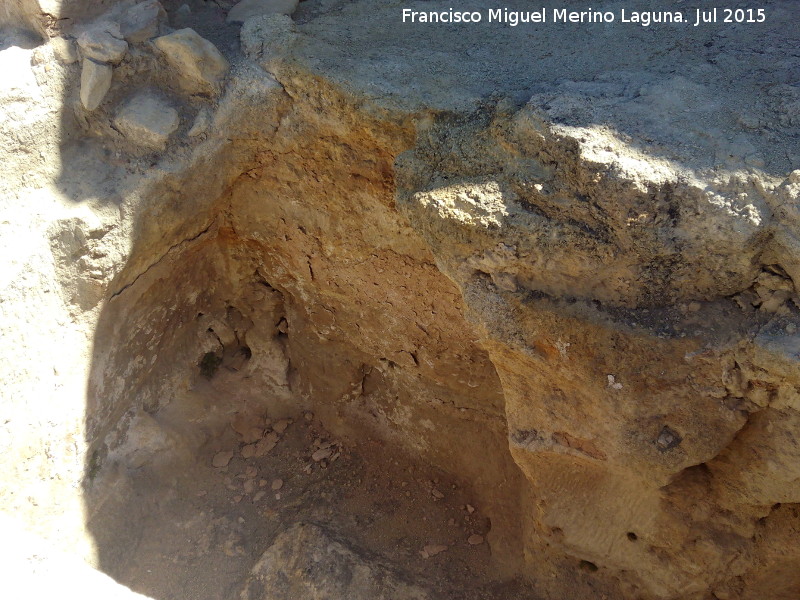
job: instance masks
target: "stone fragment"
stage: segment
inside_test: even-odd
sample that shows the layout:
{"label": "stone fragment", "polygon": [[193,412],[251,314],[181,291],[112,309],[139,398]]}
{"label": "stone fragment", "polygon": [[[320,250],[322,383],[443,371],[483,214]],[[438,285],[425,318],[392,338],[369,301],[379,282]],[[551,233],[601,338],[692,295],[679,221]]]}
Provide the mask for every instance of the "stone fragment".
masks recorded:
{"label": "stone fragment", "polygon": [[165,56],[167,61],[179,76],[182,85],[188,92],[201,92],[217,89],[228,71],[229,63],[213,44],[199,35],[192,28],[185,28],[155,39],[154,44]]}
{"label": "stone fragment", "polygon": [[313,453],[311,458],[315,462],[319,462],[330,457],[332,454],[332,449],[329,447],[323,448],[318,450]]}
{"label": "stone fragment", "polygon": [[266,492],[262,490],[260,491],[259,491],[254,495],[252,500],[254,503],[258,502],[263,499],[266,494]]}
{"label": "stone fragment", "polygon": [[256,443],[255,452],[255,457],[260,457],[265,455],[277,446],[278,437],[276,433],[272,432],[266,436],[258,442]]}
{"label": "stone fragment", "polygon": [[278,433],[283,433],[287,429],[291,422],[289,419],[281,419],[273,424],[273,430]]}
{"label": "stone fragment", "polygon": [[230,23],[243,24],[248,18],[274,14],[289,15],[293,14],[299,4],[299,0],[243,0],[230,9],[226,21]]}
{"label": "stone fragment", "polygon": [[244,446],[241,450],[241,454],[244,459],[248,459],[255,456],[256,448],[256,444],[251,444]]}
{"label": "stone fragment", "polygon": [[256,485],[254,480],[250,479],[249,479],[244,482],[243,487],[243,491],[247,494],[252,494],[255,490]]}
{"label": "stone fragment", "polygon": [[162,5],[156,0],[146,0],[135,5],[123,14],[120,24],[120,30],[123,38],[131,43],[141,43],[158,35],[159,26],[162,19],[166,18],[166,13]]}
{"label": "stone fragment", "polygon": [[220,451],[214,455],[212,461],[212,465],[217,468],[221,468],[227,466],[230,462],[233,457],[233,451]]}
{"label": "stone fragment", "polygon": [[186,134],[190,137],[196,137],[206,132],[211,124],[211,111],[206,108],[202,108],[198,113],[192,126]]}
{"label": "stone fragment", "polygon": [[277,491],[281,489],[283,486],[283,480],[281,479],[274,479],[272,483],[271,487],[273,491]]}
{"label": "stone fragment", "polygon": [[110,63],[115,64],[121,61],[128,49],[128,44],[122,37],[119,26],[115,23],[104,22],[95,24],[78,35],[77,42],[85,57],[90,58],[102,63]]}
{"label": "stone fragment", "polygon": [[180,121],[177,111],[163,99],[151,93],[144,92],[135,96],[126,103],[118,113],[114,121],[115,127],[132,142],[140,146],[155,150],[164,150],[171,134],[177,130]]}
{"label": "stone fragment", "polygon": [[467,511],[469,514],[473,514],[475,512],[475,508],[471,505],[467,504],[465,507]]}
{"label": "stone fragment", "polygon": [[431,491],[432,496],[433,496],[438,499],[442,499],[445,497],[443,493],[434,487]]}
{"label": "stone fragment", "polygon": [[258,472],[258,468],[254,466],[248,466],[245,471],[245,475],[249,478],[254,478],[257,476]]}
{"label": "stone fragment", "polygon": [[447,550],[449,548],[445,545],[440,545],[432,544],[430,545],[426,545],[420,553],[422,557],[426,559],[432,557],[441,553]]}
{"label": "stone fragment", "polygon": [[110,88],[112,79],[112,67],[106,64],[101,64],[89,58],[85,58],[82,65],[80,98],[83,105],[88,111],[93,111],[99,107]]}
{"label": "stone fragment", "polygon": [[377,562],[371,562],[360,549],[349,547],[330,536],[320,527],[308,524],[297,524],[279,535],[274,543],[261,557],[251,571],[238,598],[242,600],[285,600],[334,598],[352,600],[427,600],[430,596],[421,588],[405,581],[393,571]]}
{"label": "stone fragment", "polygon": [[468,537],[468,544],[473,545],[478,545],[483,544],[484,540],[483,536],[476,534],[474,534]]}

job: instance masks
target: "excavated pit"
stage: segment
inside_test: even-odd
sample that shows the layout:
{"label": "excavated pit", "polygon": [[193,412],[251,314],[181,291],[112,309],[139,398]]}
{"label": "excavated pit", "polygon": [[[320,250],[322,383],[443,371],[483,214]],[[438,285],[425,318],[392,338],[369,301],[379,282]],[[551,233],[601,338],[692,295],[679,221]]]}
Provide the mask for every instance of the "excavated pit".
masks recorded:
{"label": "excavated pit", "polygon": [[[291,14],[225,23],[232,2],[130,0],[62,3],[26,0],[4,3],[0,29],[0,58],[10,77],[0,88],[4,112],[3,237],[2,355],[8,413],[0,428],[3,512],[135,591],[154,599],[422,599],[793,600],[800,595],[800,445],[800,311],[799,114],[796,6],[774,0],[763,3],[771,17],[759,27],[526,27],[399,27],[397,2],[306,0]],[[87,57],[105,45],[122,54],[109,60]]]}

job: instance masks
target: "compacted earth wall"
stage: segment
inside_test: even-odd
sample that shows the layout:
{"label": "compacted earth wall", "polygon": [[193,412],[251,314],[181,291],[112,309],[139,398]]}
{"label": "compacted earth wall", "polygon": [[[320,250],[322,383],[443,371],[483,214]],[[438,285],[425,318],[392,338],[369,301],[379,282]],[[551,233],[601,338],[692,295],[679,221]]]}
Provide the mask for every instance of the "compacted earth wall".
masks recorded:
{"label": "compacted earth wall", "polygon": [[[650,599],[788,599],[800,596],[800,308],[800,103],[797,9],[793,2],[767,1],[765,23],[690,26],[613,24],[532,26],[402,24],[403,3],[348,0],[233,2],[3,0],[0,5],[2,261],[2,507],[22,528],[153,598],[371,598],[484,597]],[[304,487],[322,472],[332,478],[324,488]],[[169,526],[188,536],[172,549]],[[440,2],[416,2],[415,10],[445,8]],[[440,514],[412,512],[427,502]]]}

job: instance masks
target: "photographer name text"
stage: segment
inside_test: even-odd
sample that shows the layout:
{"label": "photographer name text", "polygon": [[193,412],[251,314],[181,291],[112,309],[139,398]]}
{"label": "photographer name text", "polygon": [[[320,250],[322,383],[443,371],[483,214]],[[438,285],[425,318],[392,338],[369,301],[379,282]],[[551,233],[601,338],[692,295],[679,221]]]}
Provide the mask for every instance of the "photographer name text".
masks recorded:
{"label": "photographer name text", "polygon": [[438,23],[453,24],[465,24],[485,22],[502,24],[513,27],[520,25],[557,23],[574,24],[619,23],[636,25],[646,27],[657,24],[682,24],[696,27],[704,25],[715,24],[760,23],[765,22],[767,17],[764,9],[754,8],[716,8],[658,11],[643,11],[620,9],[616,11],[606,10],[573,10],[562,8],[542,9],[527,11],[511,10],[507,8],[490,9],[486,11],[476,11],[450,9],[435,11],[418,11],[405,8],[402,11],[402,23],[434,24]]}

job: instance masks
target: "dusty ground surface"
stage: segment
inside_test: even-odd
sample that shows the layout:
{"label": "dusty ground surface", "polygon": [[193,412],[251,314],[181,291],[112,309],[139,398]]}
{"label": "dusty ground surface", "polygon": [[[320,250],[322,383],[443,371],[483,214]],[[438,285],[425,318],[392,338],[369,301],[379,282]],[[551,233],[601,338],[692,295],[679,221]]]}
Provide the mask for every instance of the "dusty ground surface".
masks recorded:
{"label": "dusty ground surface", "polygon": [[[413,460],[381,441],[367,437],[344,443],[331,436],[311,413],[297,413],[267,455],[242,458],[242,448],[247,446],[232,428],[202,448],[196,461],[177,469],[161,467],[156,474],[146,469],[108,475],[113,494],[92,516],[102,547],[117,550],[104,554],[101,569],[132,590],[157,599],[238,599],[258,558],[274,544],[276,537],[302,523],[318,526],[331,538],[343,541],[358,558],[350,568],[384,569],[406,585],[414,584],[426,598],[501,599],[538,597],[524,583],[498,580],[491,567],[491,553],[484,537],[492,526],[466,483],[444,472]],[[313,597],[312,588],[326,598],[339,583],[335,573],[297,575],[287,571],[286,578],[308,579],[309,587],[301,597]],[[292,598],[285,581],[276,581],[263,598]],[[393,596],[387,587],[379,597],[414,597],[406,590]],[[215,455],[231,461],[223,467],[213,467]],[[347,588],[349,594],[364,594],[364,588]]]}

